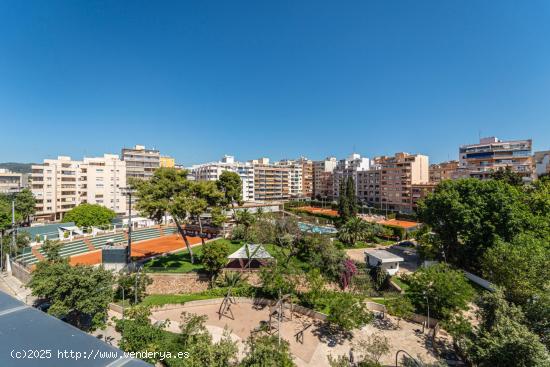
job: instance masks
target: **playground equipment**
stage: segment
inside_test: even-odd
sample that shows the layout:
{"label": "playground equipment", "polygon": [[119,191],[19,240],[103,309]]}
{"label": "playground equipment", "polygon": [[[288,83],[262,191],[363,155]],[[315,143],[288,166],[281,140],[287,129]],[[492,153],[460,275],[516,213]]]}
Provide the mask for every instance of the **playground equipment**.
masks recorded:
{"label": "playground equipment", "polygon": [[223,316],[230,318],[231,320],[235,320],[234,315],[231,309],[231,305],[236,303],[235,299],[234,298],[231,294],[231,288],[230,288],[221,303],[218,312],[218,313],[220,321]]}

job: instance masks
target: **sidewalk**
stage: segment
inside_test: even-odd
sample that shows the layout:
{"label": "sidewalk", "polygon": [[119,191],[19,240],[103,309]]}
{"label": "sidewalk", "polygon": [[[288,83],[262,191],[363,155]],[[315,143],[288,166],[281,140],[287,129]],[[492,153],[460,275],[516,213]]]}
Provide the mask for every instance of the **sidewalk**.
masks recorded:
{"label": "sidewalk", "polygon": [[0,290],[1,290],[20,300],[25,303],[28,301],[32,302],[34,297],[31,296],[31,290],[25,287],[18,279],[13,276],[6,273],[0,273]]}

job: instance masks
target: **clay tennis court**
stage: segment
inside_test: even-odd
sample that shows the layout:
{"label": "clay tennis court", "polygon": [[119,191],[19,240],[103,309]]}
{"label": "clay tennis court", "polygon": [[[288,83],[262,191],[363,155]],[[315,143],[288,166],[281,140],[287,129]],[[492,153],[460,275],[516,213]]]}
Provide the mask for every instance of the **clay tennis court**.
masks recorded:
{"label": "clay tennis court", "polygon": [[337,211],[332,209],[320,208],[313,207],[309,206],[304,206],[306,207],[300,207],[296,208],[297,210],[314,214],[322,214],[330,216],[337,217],[339,216]]}
{"label": "clay tennis court", "polygon": [[[132,257],[140,259],[163,254],[185,248],[185,243],[179,235],[175,234],[174,235],[164,236],[163,237],[134,243],[132,243]],[[95,251],[73,256],[70,259],[70,264],[73,265],[79,264],[90,265],[100,264],[102,261],[101,250]],[[199,237],[188,237],[188,240],[192,247],[202,242]]]}

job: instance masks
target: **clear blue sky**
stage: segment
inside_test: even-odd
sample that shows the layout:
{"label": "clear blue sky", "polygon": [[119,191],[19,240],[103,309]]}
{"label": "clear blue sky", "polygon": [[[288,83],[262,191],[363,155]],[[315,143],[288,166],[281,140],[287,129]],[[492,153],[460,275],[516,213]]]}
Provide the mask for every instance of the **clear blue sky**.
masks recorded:
{"label": "clear blue sky", "polygon": [[475,142],[479,134],[511,138],[533,138],[535,150],[550,149],[550,0],[392,1],[298,1],[96,1],[1,1],[0,7],[0,161],[37,161],[62,154],[78,158],[110,152],[119,153],[121,147],[139,144],[157,148],[186,165],[216,159],[226,152],[244,160],[266,155],[274,159],[304,155],[316,159],[331,155],[342,157],[353,151],[369,156],[405,151],[428,154],[433,162],[457,157],[458,145]]}

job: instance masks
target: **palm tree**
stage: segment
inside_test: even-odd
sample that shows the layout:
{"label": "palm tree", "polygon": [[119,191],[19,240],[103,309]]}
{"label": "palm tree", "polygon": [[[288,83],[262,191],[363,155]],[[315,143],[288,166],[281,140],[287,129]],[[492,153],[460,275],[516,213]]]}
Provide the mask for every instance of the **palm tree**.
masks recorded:
{"label": "palm tree", "polygon": [[338,234],[338,238],[343,242],[347,244],[353,245],[359,241],[372,241],[379,231],[378,225],[371,223],[367,222],[360,218],[356,217],[347,221],[339,230]]}

